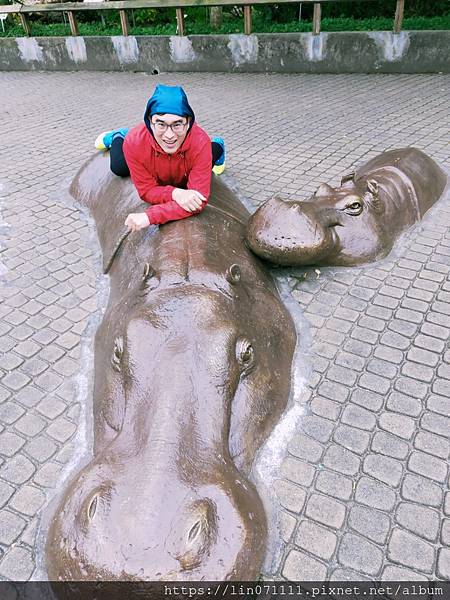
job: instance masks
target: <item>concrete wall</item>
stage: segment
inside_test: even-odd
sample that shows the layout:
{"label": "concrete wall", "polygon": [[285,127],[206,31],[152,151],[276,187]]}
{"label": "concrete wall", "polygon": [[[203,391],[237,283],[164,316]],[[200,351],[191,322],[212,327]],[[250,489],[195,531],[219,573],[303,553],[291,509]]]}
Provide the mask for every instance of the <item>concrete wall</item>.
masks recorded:
{"label": "concrete wall", "polygon": [[306,33],[240,35],[198,35],[186,37],[168,36],[142,36],[18,38],[0,38],[0,70],[33,70],[66,71],[80,70],[103,71],[125,70],[150,72],[232,72],[337,73],[427,73],[450,72],[450,31],[404,31],[399,34],[388,32],[351,32],[323,33],[317,36]]}

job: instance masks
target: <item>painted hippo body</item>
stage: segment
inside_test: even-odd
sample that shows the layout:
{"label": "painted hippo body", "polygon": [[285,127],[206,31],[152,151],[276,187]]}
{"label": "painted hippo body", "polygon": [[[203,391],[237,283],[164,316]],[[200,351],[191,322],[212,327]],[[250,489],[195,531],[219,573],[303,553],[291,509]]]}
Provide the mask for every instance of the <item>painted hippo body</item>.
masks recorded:
{"label": "painted hippo body", "polygon": [[[295,328],[269,274],[243,243],[248,213],[224,185],[214,180],[210,204],[198,216],[129,234],[110,267],[110,300],[95,339],[94,420],[94,457],[70,482],[50,527],[46,548],[49,579],[56,580],[200,580],[251,579],[258,574],[265,550],[266,522],[263,506],[254,486],[247,479],[256,453],[286,407],[290,382],[290,367],[295,344]],[[98,155],[81,169],[71,188],[71,194],[91,211],[96,223],[104,257],[108,257],[121,233],[126,214],[143,208],[131,182],[109,174],[108,158]]]}
{"label": "painted hippo body", "polygon": [[400,234],[423,217],[425,213],[440,197],[446,185],[447,177],[443,170],[427,155],[414,147],[386,152],[370,160],[353,174],[342,178],[341,188],[333,188],[323,183],[312,198],[301,202],[288,202],[276,197],[265,203],[250,219],[247,234],[247,240],[250,247],[257,255],[276,264],[293,266],[308,265],[355,265],[375,260],[386,256]]}

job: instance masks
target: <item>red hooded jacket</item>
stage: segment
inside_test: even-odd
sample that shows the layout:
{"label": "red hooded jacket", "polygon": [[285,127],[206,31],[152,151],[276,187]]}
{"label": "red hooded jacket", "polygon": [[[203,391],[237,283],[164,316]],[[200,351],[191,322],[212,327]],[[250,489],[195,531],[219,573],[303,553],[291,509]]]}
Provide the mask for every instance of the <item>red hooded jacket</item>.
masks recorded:
{"label": "red hooded jacket", "polygon": [[[126,161],[130,171],[131,178],[141,199],[153,205],[145,211],[151,224],[162,224],[168,221],[186,218],[202,210],[206,205],[210,192],[212,165],[212,154],[210,138],[203,129],[194,122],[180,148],[173,154],[166,154],[158,144],[144,123],[140,124],[128,132],[124,140],[123,149]],[[193,189],[201,193],[206,199],[201,208],[194,212],[187,211],[180,207],[172,198],[172,191],[176,188]]]}

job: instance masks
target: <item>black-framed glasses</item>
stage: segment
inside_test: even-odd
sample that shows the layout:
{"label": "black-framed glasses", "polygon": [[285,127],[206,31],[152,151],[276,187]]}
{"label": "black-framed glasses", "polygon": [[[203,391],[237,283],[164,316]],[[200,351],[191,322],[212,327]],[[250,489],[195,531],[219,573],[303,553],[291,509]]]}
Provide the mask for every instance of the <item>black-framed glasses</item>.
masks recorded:
{"label": "black-framed glasses", "polygon": [[188,123],[187,121],[177,121],[171,124],[168,124],[160,120],[155,121],[152,125],[158,133],[164,133],[170,128],[175,134],[179,135],[183,133]]}

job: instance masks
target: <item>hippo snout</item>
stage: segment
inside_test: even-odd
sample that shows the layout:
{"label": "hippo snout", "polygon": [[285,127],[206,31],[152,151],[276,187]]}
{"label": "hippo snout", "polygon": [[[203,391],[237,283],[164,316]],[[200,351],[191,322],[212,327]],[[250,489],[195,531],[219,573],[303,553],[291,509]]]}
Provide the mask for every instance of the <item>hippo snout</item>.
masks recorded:
{"label": "hippo snout", "polygon": [[249,221],[247,231],[247,242],[251,250],[262,258],[276,264],[293,266],[314,264],[328,255],[335,246],[336,240],[333,226],[337,224],[330,219],[330,215],[319,212],[314,204],[310,202],[289,202],[274,196],[256,211]]}
{"label": "hippo snout", "polygon": [[150,474],[135,470],[131,464],[122,476],[113,482],[108,475],[101,482],[100,477],[108,474],[108,467],[99,464],[87,468],[81,477],[73,481],[70,491],[50,529],[47,548],[49,556],[49,575],[52,580],[138,580],[156,581],[185,580],[245,578],[248,554],[256,552],[258,559],[262,557],[266,527],[262,505],[254,489],[238,483],[225,472],[221,483],[192,486],[175,479],[165,481],[161,472]]}

